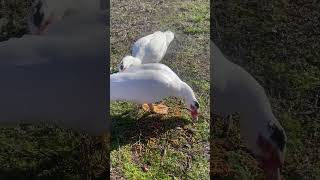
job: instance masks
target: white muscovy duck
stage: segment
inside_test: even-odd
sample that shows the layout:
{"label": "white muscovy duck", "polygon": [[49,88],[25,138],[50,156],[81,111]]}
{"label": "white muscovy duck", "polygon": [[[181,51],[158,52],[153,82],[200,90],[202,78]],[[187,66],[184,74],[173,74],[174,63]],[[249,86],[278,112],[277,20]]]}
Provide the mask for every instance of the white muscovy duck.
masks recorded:
{"label": "white muscovy duck", "polygon": [[162,31],[157,31],[152,34],[148,35],[137,40],[134,44],[132,48],[132,56],[127,56],[123,58],[119,66],[119,71],[123,71],[127,69],[131,66],[140,65],[138,64],[156,63],[160,62],[166,53],[168,47],[174,38],[174,33],[170,31],[160,32]]}
{"label": "white muscovy duck", "polygon": [[54,24],[71,15],[81,13],[86,13],[90,11],[93,12],[97,11],[97,7],[101,6],[101,10],[106,8],[106,1],[102,0],[96,1],[97,0],[92,1],[88,0],[34,0],[32,3],[31,12],[28,14],[27,23],[31,34],[39,34],[37,35],[45,34],[52,24]]}
{"label": "white muscovy duck", "polygon": [[110,76],[110,101],[122,100],[134,102],[140,104],[147,103],[150,105],[150,109],[156,113],[159,113],[158,109],[156,105],[152,105],[152,103],[160,101],[165,98],[170,96],[182,98],[184,101],[188,110],[190,111],[193,121],[196,121],[199,113],[199,104],[191,87],[186,83],[181,80],[170,68],[163,64],[157,63],[153,63],[149,64],[142,64],[138,66],[134,66],[124,72],[115,73]]}
{"label": "white muscovy duck", "polygon": [[[91,10],[81,11],[53,24],[47,29],[46,34],[40,35],[25,35],[20,38],[12,38],[6,41],[0,42],[0,64],[30,65],[37,64],[41,64],[56,61],[86,61],[90,59],[100,59],[104,54],[106,46],[104,39],[105,38],[106,20],[106,14],[105,9],[99,7],[99,0],[92,0],[91,3],[97,6]],[[89,47],[88,44],[92,44]],[[93,6],[91,5],[87,7]]]}
{"label": "white muscovy duck", "polygon": [[213,89],[214,113],[222,116],[226,116],[235,113],[239,113],[240,117],[240,133],[247,146],[257,157],[261,165],[268,180],[280,179],[280,168],[284,162],[287,138],[284,130],[273,114],[271,106],[263,88],[249,73],[239,66],[227,60],[222,53],[214,43],[212,43],[211,47],[213,67]]}
{"label": "white muscovy duck", "polygon": [[[109,132],[105,115],[104,84],[103,85],[104,74],[103,69],[107,55],[106,50],[106,27],[107,17],[106,10],[100,3],[101,0],[82,0],[87,3],[87,9],[66,18],[61,21],[56,21],[54,26],[50,27],[44,36],[34,35],[25,35],[20,38],[12,38],[7,41],[0,42],[0,60],[1,76],[0,80],[2,87],[0,93],[1,104],[4,108],[0,109],[0,124],[16,124],[23,120],[32,123],[35,121],[43,121],[60,125],[62,127],[72,128],[79,131],[85,131],[93,135],[103,135],[103,140]],[[75,6],[77,6],[77,1],[73,1]]]}

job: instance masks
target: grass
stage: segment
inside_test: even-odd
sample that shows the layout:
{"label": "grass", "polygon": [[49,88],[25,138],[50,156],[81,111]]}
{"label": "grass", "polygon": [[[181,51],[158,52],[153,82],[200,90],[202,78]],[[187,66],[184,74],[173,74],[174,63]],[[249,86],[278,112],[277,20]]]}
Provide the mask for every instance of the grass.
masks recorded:
{"label": "grass", "polygon": [[10,37],[20,37],[27,32],[26,23],[25,18],[24,20],[25,15],[28,11],[31,4],[31,0],[23,1],[12,1],[4,0],[4,4],[0,3],[0,41],[6,40]]}
{"label": "grass", "polygon": [[0,152],[0,160],[1,164],[0,169],[0,175],[1,179],[5,179],[44,178],[67,178],[86,179],[90,177],[95,179],[102,176],[104,171],[105,171],[103,161],[101,161],[101,152],[100,147],[95,144],[95,139],[85,134],[81,134],[51,126],[40,124],[38,125],[23,125],[13,128],[1,128],[0,135],[0,143],[1,147]]}
{"label": "grass", "polygon": [[[134,105],[126,102],[116,102],[111,104],[112,118],[111,161],[112,165],[111,174],[114,179],[128,178],[135,179],[208,179],[209,169],[209,89],[209,27],[208,1],[196,0],[149,1],[145,0],[123,1],[114,0],[112,10],[111,67],[114,69],[124,55],[130,54],[130,47],[135,40],[156,30],[173,30],[176,35],[163,61],[185,81],[193,87],[201,105],[201,116],[198,123],[192,125],[189,115],[182,109],[183,103],[173,98],[166,99],[166,104],[171,108],[168,116],[151,116],[143,117],[143,112],[134,110]],[[285,129],[288,137],[287,157],[282,173],[285,179],[320,179],[320,159],[319,154],[320,138],[319,105],[316,104],[320,90],[319,50],[319,4],[308,1],[242,1],[236,2],[216,0],[212,4],[214,19],[212,19],[213,31],[210,32],[214,40],[228,57],[245,68],[262,84],[270,98],[275,114]],[[23,125],[13,128],[0,128],[0,179],[50,178],[87,179],[99,179],[105,171],[105,166],[100,159],[101,154],[100,147],[95,144],[96,139],[87,135],[46,125]],[[262,171],[241,141],[239,134],[239,125],[237,120],[229,138],[222,137],[222,124],[220,120],[217,125],[217,132],[214,136],[210,157],[212,162],[211,173],[218,179],[263,179]],[[24,16],[30,1],[7,1],[0,9],[0,41],[11,37],[19,37],[27,31]],[[6,22],[3,18],[10,19]]]}
{"label": "grass", "polygon": [[123,102],[115,102],[111,104],[112,129],[111,142],[111,162],[112,166],[111,173],[113,179],[123,178],[130,179],[209,179],[209,173],[209,100],[209,13],[209,2],[204,0],[190,1],[155,1],[137,0],[126,2],[113,0],[111,12],[112,16],[111,39],[111,66],[112,70],[116,69],[117,65],[124,56],[130,54],[132,44],[139,38],[158,30],[172,30],[175,34],[175,39],[170,46],[167,53],[162,62],[167,65],[194,89],[201,106],[201,115],[198,123],[192,125],[189,113],[183,110],[184,105],[179,98],[167,98],[164,103],[170,107],[169,114],[165,116],[149,115],[145,116],[142,110],[136,110],[134,104]]}
{"label": "grass", "polygon": [[[318,39],[320,27],[318,22],[320,3],[309,1],[249,1],[229,2],[217,0],[211,5],[214,18],[212,22],[213,28],[211,32],[212,39],[230,59],[243,67],[254,76],[265,89],[270,99],[275,115],[285,129],[288,139],[286,159],[282,173],[284,179],[320,179],[319,162],[320,158],[319,153],[320,138],[319,133],[320,121],[319,104],[317,104],[320,88],[320,58],[317,50],[320,46]],[[230,137],[226,138],[222,136],[222,126],[220,120],[213,142],[212,151],[217,152],[212,154],[211,160],[216,160],[224,166],[229,167],[225,172],[211,169],[218,179],[263,179],[262,170],[256,166],[254,158],[244,148],[239,136],[239,124],[236,124]]]}

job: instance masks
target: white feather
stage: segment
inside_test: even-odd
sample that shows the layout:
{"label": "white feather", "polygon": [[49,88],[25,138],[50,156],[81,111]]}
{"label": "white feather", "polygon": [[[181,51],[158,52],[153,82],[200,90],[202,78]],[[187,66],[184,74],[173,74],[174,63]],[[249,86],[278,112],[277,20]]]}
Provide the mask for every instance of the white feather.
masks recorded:
{"label": "white feather", "polygon": [[154,33],[141,38],[134,43],[132,47],[132,56],[126,56],[119,65],[123,64],[123,69],[120,68],[119,70],[122,71],[129,68],[129,67],[141,64],[153,63],[157,63],[161,61],[165,55],[168,48],[168,47],[174,38],[174,34],[170,31],[160,32],[162,31],[156,31]]}
{"label": "white feather", "polygon": [[[102,5],[103,0],[35,0],[33,3],[32,10],[29,14],[27,19],[28,21],[27,23],[31,34],[38,34],[40,30],[40,29],[44,27],[46,23],[50,21],[50,24],[48,24],[48,29],[49,29],[57,23],[61,21],[66,18],[68,18],[72,15],[81,13],[82,14],[98,12],[98,11],[103,9],[101,3]],[[43,14],[43,18],[41,19],[40,26],[36,25],[35,24],[35,19],[34,15],[37,11],[37,10],[36,6],[40,3],[41,4],[41,8],[40,8],[39,12]]]}
{"label": "white feather", "polygon": [[[105,35],[106,34],[105,13],[101,11],[84,11],[57,22],[51,26],[46,35],[26,35],[20,38],[13,38],[6,41],[0,42],[0,56],[1,80],[3,87],[0,96],[2,109],[0,111],[1,116],[0,121],[0,125],[7,124],[14,125],[22,121],[26,121],[30,123],[40,121],[57,124],[63,127],[72,128],[75,130],[83,130],[94,135],[99,135],[108,129],[108,124],[105,118],[104,99],[104,89],[103,66],[107,57]],[[99,0],[90,1],[94,4],[99,5]]]}
{"label": "white feather", "polygon": [[163,64],[157,63],[153,63],[149,64],[144,64],[137,66],[132,67],[127,71],[119,73],[112,74],[110,77],[110,98],[112,101],[119,100],[123,100],[130,101],[141,104],[144,103],[153,103],[162,100],[167,97],[178,97],[184,99],[185,102],[188,109],[190,109],[190,105],[194,105],[194,101],[198,101],[197,100],[193,91],[189,85],[181,80],[170,68]]}
{"label": "white feather", "polygon": [[273,142],[270,137],[273,132],[269,125],[275,125],[278,130],[283,133],[284,137],[283,141],[286,141],[285,132],[280,124],[273,114],[270,103],[263,88],[249,73],[239,66],[227,60],[218,47],[213,42],[211,46],[212,47],[211,52],[213,56],[213,91],[214,113],[222,116],[226,116],[235,113],[239,113],[240,117],[240,132],[243,139],[251,151],[258,156],[266,157],[269,156],[263,153],[257,144],[258,136],[260,135],[269,140],[277,150],[280,159],[284,159],[284,150],[280,150],[276,142]]}

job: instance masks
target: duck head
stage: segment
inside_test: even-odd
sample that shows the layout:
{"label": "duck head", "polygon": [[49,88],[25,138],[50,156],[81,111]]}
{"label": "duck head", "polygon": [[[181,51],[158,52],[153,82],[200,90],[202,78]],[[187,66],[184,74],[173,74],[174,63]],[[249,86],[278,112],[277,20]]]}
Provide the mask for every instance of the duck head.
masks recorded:
{"label": "duck head", "polygon": [[252,137],[251,147],[253,152],[256,156],[260,166],[263,170],[267,180],[280,180],[281,178],[280,173],[280,169],[283,165],[285,156],[287,137],[282,127],[277,123],[272,122],[257,131],[257,136]]}
{"label": "duck head", "polygon": [[188,105],[188,110],[190,111],[192,118],[193,121],[197,121],[198,119],[199,112],[200,106],[197,100],[193,100],[193,102]]}
{"label": "duck head", "polygon": [[132,56],[125,56],[122,60],[118,67],[119,71],[120,72],[124,71],[130,67],[133,66],[141,64],[141,60]]}
{"label": "duck head", "polygon": [[183,82],[181,84],[181,92],[182,96],[184,99],[186,106],[186,107],[191,114],[193,122],[197,121],[198,120],[198,116],[200,111],[200,105],[197,99],[196,98],[194,93],[192,89],[187,83]]}
{"label": "duck head", "polygon": [[52,24],[55,18],[54,14],[53,13],[49,11],[48,7],[45,1],[41,0],[37,0],[33,2],[33,11],[30,17],[31,19],[29,23],[30,25],[30,30],[32,34],[43,34],[48,28],[50,24]]}

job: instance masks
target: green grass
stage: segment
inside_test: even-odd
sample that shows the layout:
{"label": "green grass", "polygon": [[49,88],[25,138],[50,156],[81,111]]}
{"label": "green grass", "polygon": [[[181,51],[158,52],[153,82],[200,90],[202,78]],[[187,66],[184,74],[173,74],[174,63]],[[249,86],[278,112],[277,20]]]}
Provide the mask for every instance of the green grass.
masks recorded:
{"label": "green grass", "polygon": [[[112,169],[111,174],[113,178],[150,179],[208,179],[209,169],[209,92],[210,88],[209,75],[209,6],[207,1],[201,0],[165,1],[161,3],[146,0],[122,1],[114,0],[112,8],[111,68],[115,69],[121,58],[130,53],[130,47],[135,40],[156,30],[173,30],[176,35],[163,61],[194,89],[201,105],[201,115],[198,123],[193,125],[187,112],[183,110],[184,104],[174,98],[169,98],[164,101],[171,108],[169,116],[145,116],[141,110],[137,111],[134,104],[123,102],[116,102],[111,104],[112,117],[111,156]],[[271,100],[275,114],[285,129],[288,137],[287,157],[282,173],[285,179],[320,179],[320,159],[319,155],[320,137],[320,109],[315,107],[316,98],[320,91],[320,55],[316,50],[320,48],[319,41],[319,24],[316,20],[319,16],[319,4],[312,5],[306,1],[300,4],[295,1],[273,1],[262,3],[250,1],[228,2],[220,0],[215,0],[213,5],[215,17],[218,21],[212,34],[224,53],[247,70],[262,84]],[[0,128],[0,179],[12,178],[21,179],[28,177],[81,179],[102,177],[106,165],[100,160],[101,152],[100,147],[95,144],[96,139],[85,134],[81,134],[51,126],[41,125],[23,125],[13,128]],[[210,155],[213,165],[211,172],[218,179],[262,179],[263,175],[254,158],[248,153],[239,136],[239,125],[237,120],[229,138],[222,136],[222,123],[218,122]],[[6,6],[1,8],[0,17],[11,17],[0,30],[0,41],[15,36],[20,36],[26,32],[26,25],[23,20],[29,1],[6,1]],[[298,114],[303,111],[307,114]]]}
{"label": "green grass", "polygon": [[201,115],[198,122],[193,125],[189,113],[184,109],[185,105],[180,99],[170,98],[165,99],[165,103],[169,108],[169,114],[165,116],[147,115],[141,110],[136,109],[134,104],[123,102],[115,102],[111,104],[112,128],[111,142],[112,148],[111,157],[113,178],[121,177],[131,179],[209,179],[209,173],[209,92],[210,88],[209,79],[209,2],[204,0],[190,1],[182,1],[174,0],[156,4],[147,0],[124,2],[115,0],[111,10],[112,16],[111,39],[111,65],[113,70],[125,55],[130,54],[131,46],[137,39],[158,30],[172,30],[175,34],[175,39],[171,44],[162,62],[168,66],[193,88],[201,106]]}
{"label": "green grass", "polygon": [[0,169],[0,175],[1,179],[14,178],[14,179],[29,178],[73,178],[81,179],[89,177],[97,178],[102,176],[102,174],[105,170],[104,167],[106,167],[103,161],[101,161],[101,150],[95,143],[96,139],[84,134],[75,133],[71,131],[65,130],[55,127],[42,124],[36,125],[25,125],[23,124],[14,128],[1,128],[0,135],[0,160],[1,164]]}
{"label": "green grass", "polygon": [[6,40],[10,37],[20,37],[27,32],[26,23],[25,19],[24,18],[25,14],[28,12],[28,8],[31,4],[31,0],[23,1],[22,0],[14,1],[4,0],[4,4],[0,4],[0,41]]}

